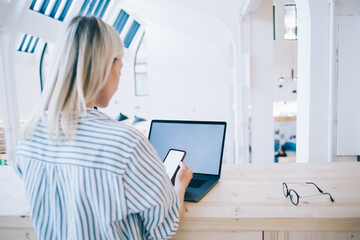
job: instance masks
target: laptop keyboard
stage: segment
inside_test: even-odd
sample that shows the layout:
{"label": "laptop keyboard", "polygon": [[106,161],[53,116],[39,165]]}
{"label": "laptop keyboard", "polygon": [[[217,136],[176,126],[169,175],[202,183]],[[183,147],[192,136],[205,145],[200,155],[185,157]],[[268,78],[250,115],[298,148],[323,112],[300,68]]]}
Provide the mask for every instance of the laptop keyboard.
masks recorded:
{"label": "laptop keyboard", "polygon": [[195,179],[193,178],[190,182],[188,186],[188,187],[195,188],[199,188],[208,180],[204,179]]}

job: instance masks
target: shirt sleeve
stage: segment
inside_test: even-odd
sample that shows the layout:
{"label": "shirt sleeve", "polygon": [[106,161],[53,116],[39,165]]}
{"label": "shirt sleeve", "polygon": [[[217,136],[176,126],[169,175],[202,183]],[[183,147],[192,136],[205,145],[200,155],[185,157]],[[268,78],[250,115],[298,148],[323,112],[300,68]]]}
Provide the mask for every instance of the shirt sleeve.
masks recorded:
{"label": "shirt sleeve", "polygon": [[23,176],[19,160],[19,156],[17,155],[17,151],[16,154],[12,163],[12,166],[15,171],[20,178],[21,178],[22,180]]}
{"label": "shirt sleeve", "polygon": [[131,154],[127,169],[124,176],[124,181],[125,195],[128,212],[128,214],[139,214],[142,220],[144,229],[144,234],[146,239],[167,239],[173,237],[178,229],[179,221],[179,200],[170,180],[166,174],[164,165],[154,149],[145,137],[138,141]]}

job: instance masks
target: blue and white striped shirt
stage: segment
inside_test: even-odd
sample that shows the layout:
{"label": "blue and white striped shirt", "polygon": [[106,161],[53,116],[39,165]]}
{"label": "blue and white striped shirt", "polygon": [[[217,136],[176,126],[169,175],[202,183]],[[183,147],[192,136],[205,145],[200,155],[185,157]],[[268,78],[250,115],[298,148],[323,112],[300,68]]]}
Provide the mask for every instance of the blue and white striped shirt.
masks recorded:
{"label": "blue and white striped shirt", "polygon": [[18,143],[16,155],[14,162],[14,168],[24,180],[26,192],[30,205],[30,214],[38,239],[166,239],[171,237],[176,233],[179,222],[179,201],[172,185],[166,174],[163,164],[156,152],[147,139],[138,131],[132,127],[122,124],[95,110],[87,110],[87,114],[81,118],[75,134],[70,141],[65,139],[61,141],[54,140],[50,141],[46,125],[40,122],[37,126],[33,136]]}

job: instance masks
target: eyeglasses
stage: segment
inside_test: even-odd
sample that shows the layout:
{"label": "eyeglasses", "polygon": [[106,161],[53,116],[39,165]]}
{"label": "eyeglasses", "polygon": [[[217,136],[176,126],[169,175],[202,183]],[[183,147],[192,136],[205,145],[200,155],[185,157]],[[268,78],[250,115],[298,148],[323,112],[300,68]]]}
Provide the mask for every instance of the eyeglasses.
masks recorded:
{"label": "eyeglasses", "polygon": [[329,195],[331,202],[334,202],[334,200],[331,195],[330,193],[324,193],[315,183],[311,182],[306,182],[306,184],[310,184],[314,185],[321,194],[319,194],[307,196],[300,197],[296,191],[292,189],[289,189],[286,183],[284,182],[282,183],[283,187],[283,192],[286,198],[289,196],[290,196],[290,199],[293,204],[296,205],[299,203],[299,199],[301,198],[317,196],[324,195]]}

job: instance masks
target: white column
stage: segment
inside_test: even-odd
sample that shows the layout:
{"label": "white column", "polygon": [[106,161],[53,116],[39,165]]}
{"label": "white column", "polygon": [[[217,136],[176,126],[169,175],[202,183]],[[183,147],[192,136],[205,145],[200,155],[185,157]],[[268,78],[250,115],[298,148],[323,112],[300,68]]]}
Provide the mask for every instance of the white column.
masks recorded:
{"label": "white column", "polygon": [[297,0],[296,2],[298,18],[298,74],[297,99],[298,103],[297,124],[297,130],[296,134],[297,138],[296,162],[309,162],[309,150],[310,146],[309,142],[310,130],[310,65],[311,47],[310,49],[311,41],[311,25],[309,4],[308,1],[301,0]]}
{"label": "white column", "polygon": [[329,0],[329,6],[330,4],[329,13],[330,34],[329,49],[329,104],[328,108],[329,108],[328,131],[328,162],[334,161],[334,157],[335,153],[334,148],[334,143],[335,137],[334,139],[335,117],[335,89],[336,67],[336,42],[335,19],[335,0]]}
{"label": "white column", "polygon": [[251,13],[251,87],[252,91],[251,93],[252,103],[251,120],[252,136],[251,143],[252,149],[252,163],[258,163],[265,162],[270,163],[274,162],[274,129],[273,106],[274,93],[273,88],[273,30],[272,1],[262,1],[256,11]]}
{"label": "white column", "polygon": [[18,135],[19,123],[18,107],[17,98],[16,87],[14,75],[14,40],[11,36],[11,33],[4,29],[0,29],[0,99],[4,113],[4,123],[6,146],[6,151],[8,163],[11,163],[14,157],[15,153]]}

